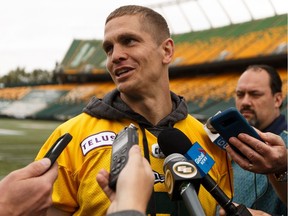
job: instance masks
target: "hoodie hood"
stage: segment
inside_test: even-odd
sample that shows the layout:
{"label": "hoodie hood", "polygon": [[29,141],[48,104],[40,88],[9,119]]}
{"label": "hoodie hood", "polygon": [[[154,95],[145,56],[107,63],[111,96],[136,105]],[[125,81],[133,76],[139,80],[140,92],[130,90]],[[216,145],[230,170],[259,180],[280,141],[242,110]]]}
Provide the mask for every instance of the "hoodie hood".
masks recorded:
{"label": "hoodie hood", "polygon": [[[130,119],[137,122],[145,127],[153,127],[153,125],[149,122],[142,116],[134,111],[128,106],[123,101],[120,97],[120,93],[116,88],[114,90],[108,93],[103,99],[99,99],[95,97],[92,98],[88,104],[83,110],[86,113],[94,117],[98,118],[102,118],[110,120]],[[173,104],[173,108],[172,112],[158,123],[157,126],[170,126],[181,120],[185,119],[188,114],[188,109],[185,101],[183,97],[179,96],[172,92],[171,93],[171,97]]]}

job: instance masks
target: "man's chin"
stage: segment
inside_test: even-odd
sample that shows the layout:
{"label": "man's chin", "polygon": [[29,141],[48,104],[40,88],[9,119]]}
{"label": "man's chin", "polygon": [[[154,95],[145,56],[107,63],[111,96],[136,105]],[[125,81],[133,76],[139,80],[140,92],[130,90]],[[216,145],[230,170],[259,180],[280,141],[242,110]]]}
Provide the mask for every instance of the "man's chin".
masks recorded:
{"label": "man's chin", "polygon": [[255,117],[251,114],[242,114],[247,121],[248,121],[250,125],[254,126],[256,122]]}
{"label": "man's chin", "polygon": [[246,119],[251,126],[255,127],[256,126],[256,122],[257,122],[255,118],[251,118],[247,119],[246,117]]}

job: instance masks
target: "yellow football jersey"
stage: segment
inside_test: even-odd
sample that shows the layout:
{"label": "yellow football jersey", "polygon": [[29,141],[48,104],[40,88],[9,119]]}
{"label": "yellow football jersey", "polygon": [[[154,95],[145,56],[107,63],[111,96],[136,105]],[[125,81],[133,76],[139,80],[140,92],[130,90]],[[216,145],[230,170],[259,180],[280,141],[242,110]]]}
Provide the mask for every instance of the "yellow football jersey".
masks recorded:
{"label": "yellow football jersey", "polygon": [[[106,211],[110,204],[109,200],[101,189],[96,180],[96,176],[100,169],[110,170],[111,146],[116,135],[126,126],[132,123],[139,128],[138,124],[130,120],[120,121],[113,121],[105,119],[98,119],[85,113],[82,113],[59,126],[51,135],[45,143],[38,154],[36,159],[42,158],[48,150],[51,145],[62,135],[68,132],[73,136],[72,140],[64,150],[57,160],[59,167],[59,174],[54,186],[52,197],[54,206],[64,211],[73,213],[76,216],[82,216],[105,215]],[[227,195],[231,197],[233,185],[231,185],[232,169],[229,161],[227,161],[226,153],[211,142],[205,132],[201,123],[188,114],[187,118],[175,124],[174,127],[179,129],[187,135],[193,144],[196,140],[213,159],[215,163],[209,173]],[[163,166],[164,158],[158,157],[157,138],[147,130],[145,128],[145,133],[139,129],[139,144],[144,156],[143,143],[143,138],[147,140],[149,152],[149,157],[150,163],[155,175],[154,194],[154,204],[156,207],[157,215],[173,215],[172,202],[169,200],[164,183],[164,179]],[[217,204],[213,197],[202,187],[200,187],[198,196],[205,212],[207,216],[215,214]]]}

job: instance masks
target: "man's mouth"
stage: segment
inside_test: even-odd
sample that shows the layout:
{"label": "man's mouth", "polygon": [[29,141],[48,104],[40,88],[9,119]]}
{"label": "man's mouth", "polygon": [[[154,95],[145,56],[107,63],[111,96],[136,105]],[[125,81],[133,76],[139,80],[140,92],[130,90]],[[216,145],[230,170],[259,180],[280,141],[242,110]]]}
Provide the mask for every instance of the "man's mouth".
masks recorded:
{"label": "man's mouth", "polygon": [[244,109],[246,110],[242,110],[240,111],[242,115],[246,118],[246,117],[250,117],[254,115],[256,113],[252,110],[250,110]]}
{"label": "man's mouth", "polygon": [[116,76],[119,77],[124,74],[130,71],[131,70],[133,69],[127,68],[122,68],[124,69],[117,70],[115,73]]}
{"label": "man's mouth", "polygon": [[251,114],[254,112],[250,110],[244,110],[240,112],[243,114],[247,114],[245,113]]}

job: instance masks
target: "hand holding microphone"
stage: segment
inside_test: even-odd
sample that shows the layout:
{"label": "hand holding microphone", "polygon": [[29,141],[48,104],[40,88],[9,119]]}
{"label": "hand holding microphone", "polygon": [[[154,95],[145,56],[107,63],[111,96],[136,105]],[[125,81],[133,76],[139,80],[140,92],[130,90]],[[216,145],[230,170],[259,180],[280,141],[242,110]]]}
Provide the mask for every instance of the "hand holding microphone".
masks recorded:
{"label": "hand holding microphone", "polygon": [[23,168],[12,172],[2,179],[0,183],[0,215],[11,215],[9,216],[18,215],[28,216],[35,215],[44,215],[49,207],[52,205],[51,192],[52,192],[53,184],[57,177],[58,173],[58,165],[56,164],[50,168],[51,164],[50,160],[46,158],[38,161],[35,161]]}
{"label": "hand holding microphone", "polygon": [[[244,169],[257,173],[265,174],[282,173],[287,171],[287,150],[284,142],[280,136],[269,132],[264,133],[257,130],[258,133],[265,142],[266,144],[246,134],[240,134],[237,138],[233,137],[229,140],[233,145],[239,149],[250,158],[248,162],[237,155],[238,154],[232,150],[234,149],[228,148],[226,149],[231,157],[237,164]],[[253,165],[253,167],[250,166]]]}
{"label": "hand holding microphone", "polygon": [[152,193],[155,178],[152,170],[147,160],[143,157],[142,157],[140,149],[138,145],[133,145],[129,151],[129,155],[128,162],[120,173],[118,179],[116,187],[116,192],[109,187],[109,173],[104,169],[99,172],[96,178],[98,183],[102,189],[111,201],[111,204],[109,208],[107,213],[112,213],[120,211],[133,210],[141,212],[144,214],[146,213],[146,207]]}
{"label": "hand holding microphone", "polygon": [[231,107],[209,118],[204,126],[204,128],[211,141],[219,147],[228,152],[232,159],[244,169],[257,173],[265,174],[276,173],[282,173],[287,171],[287,153],[285,144],[280,136],[270,133],[263,133],[249,125],[247,121],[236,108]]}
{"label": "hand holding microphone", "polygon": [[46,212],[52,204],[52,200],[51,196],[53,188],[53,185],[58,175],[58,165],[54,163],[70,141],[71,141],[72,137],[69,132],[58,138],[45,155],[43,159],[31,163],[24,168],[13,171],[0,181],[0,216],[5,215],[11,215],[9,216],[18,215],[28,216],[35,215],[46,215]]}

